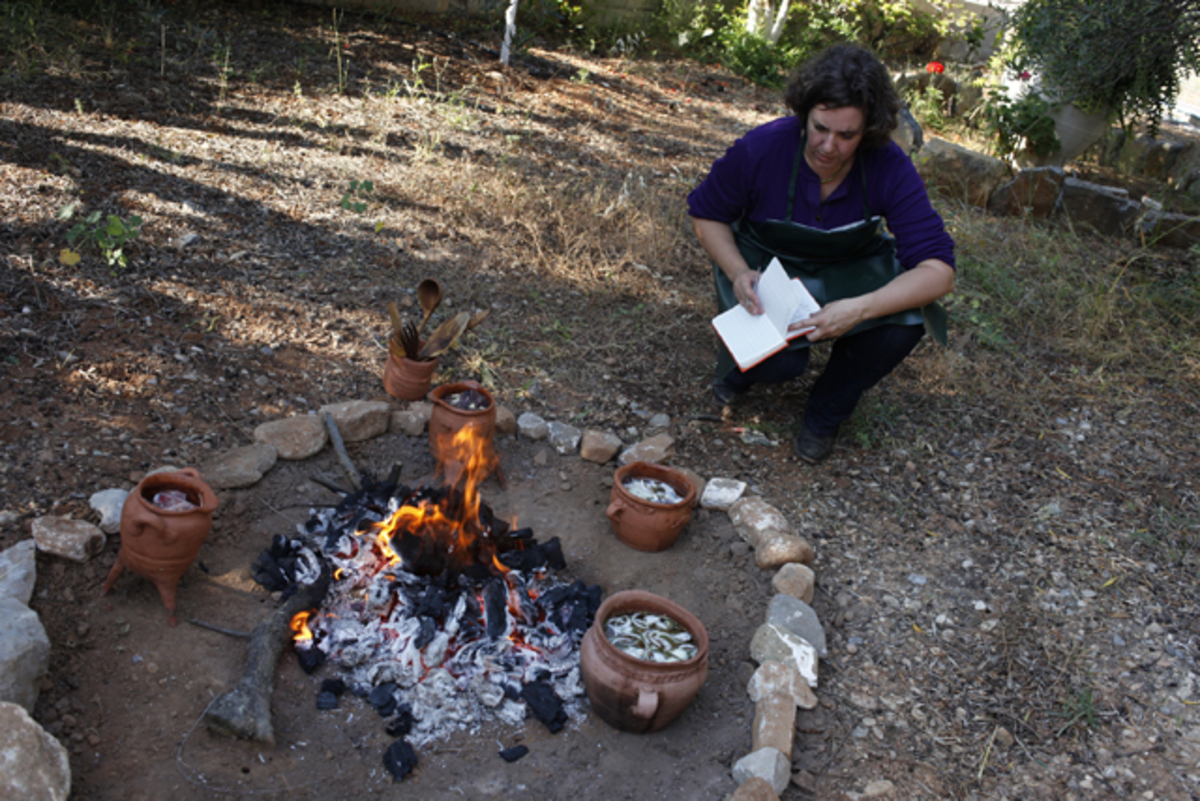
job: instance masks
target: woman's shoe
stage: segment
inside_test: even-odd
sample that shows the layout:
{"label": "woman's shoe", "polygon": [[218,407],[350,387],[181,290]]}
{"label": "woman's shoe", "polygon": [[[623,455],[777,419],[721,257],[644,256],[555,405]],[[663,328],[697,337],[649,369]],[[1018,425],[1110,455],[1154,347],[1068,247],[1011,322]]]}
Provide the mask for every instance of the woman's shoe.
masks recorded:
{"label": "woman's shoe", "polygon": [[722,406],[732,406],[737,404],[744,396],[745,392],[737,390],[727,384],[723,379],[718,378],[713,381],[711,388],[713,396],[717,403]]}
{"label": "woman's shoe", "polygon": [[800,459],[810,464],[816,464],[825,460],[832,452],[837,434],[836,430],[832,435],[822,437],[812,433],[805,425],[793,441],[793,451]]}

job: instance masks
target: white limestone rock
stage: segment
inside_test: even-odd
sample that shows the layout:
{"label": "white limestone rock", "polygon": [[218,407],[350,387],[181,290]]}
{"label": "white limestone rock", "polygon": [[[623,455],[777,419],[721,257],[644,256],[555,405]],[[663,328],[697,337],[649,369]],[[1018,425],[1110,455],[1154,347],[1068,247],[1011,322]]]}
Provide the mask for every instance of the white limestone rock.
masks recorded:
{"label": "white limestone rock", "polygon": [[66,801],[70,794],[71,778],[68,753],[65,747],[33,720],[25,709],[14,703],[0,703],[0,799],[36,799],[40,801]]}
{"label": "white limestone rock", "polygon": [[700,498],[700,506],[706,509],[728,511],[733,504],[743,497],[747,487],[746,482],[722,477],[714,477],[708,481]]}

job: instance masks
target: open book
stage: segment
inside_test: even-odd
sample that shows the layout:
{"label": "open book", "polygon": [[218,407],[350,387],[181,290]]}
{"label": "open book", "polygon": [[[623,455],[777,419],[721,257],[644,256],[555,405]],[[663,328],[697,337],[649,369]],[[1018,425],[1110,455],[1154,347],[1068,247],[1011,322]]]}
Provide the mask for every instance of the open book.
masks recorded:
{"label": "open book", "polygon": [[799,279],[789,279],[778,259],[773,259],[757,283],[755,290],[763,310],[762,315],[753,315],[740,305],[729,309],[713,319],[712,324],[741,369],[746,370],[786,347],[789,340],[807,334],[813,327],[789,331],[788,325],[805,319],[818,312],[821,307]]}

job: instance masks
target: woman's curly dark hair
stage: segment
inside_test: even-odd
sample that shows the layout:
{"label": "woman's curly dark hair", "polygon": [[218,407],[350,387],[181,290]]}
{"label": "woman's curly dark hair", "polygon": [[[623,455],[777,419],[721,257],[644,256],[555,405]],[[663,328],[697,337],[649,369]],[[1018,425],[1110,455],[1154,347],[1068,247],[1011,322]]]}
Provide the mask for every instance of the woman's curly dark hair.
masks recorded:
{"label": "woman's curly dark hair", "polygon": [[835,45],[827,48],[803,65],[791,79],[785,91],[785,101],[802,121],[806,121],[810,110],[819,104],[832,108],[857,107],[864,113],[865,127],[862,143],[864,147],[878,147],[886,144],[892,131],[898,124],[900,101],[886,67],[868,49],[850,45]]}

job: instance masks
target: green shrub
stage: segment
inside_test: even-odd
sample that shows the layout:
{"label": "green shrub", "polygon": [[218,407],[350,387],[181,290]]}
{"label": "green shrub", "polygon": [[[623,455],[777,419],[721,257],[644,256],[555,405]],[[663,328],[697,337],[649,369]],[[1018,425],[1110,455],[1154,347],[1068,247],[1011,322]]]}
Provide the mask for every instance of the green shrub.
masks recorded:
{"label": "green shrub", "polygon": [[984,130],[993,138],[996,155],[1002,158],[1009,158],[1024,147],[1034,154],[1043,158],[1059,150],[1061,145],[1056,135],[1054,120],[1049,116],[1050,104],[1040,96],[1030,93],[1016,100],[998,94],[988,98],[979,108]]}

